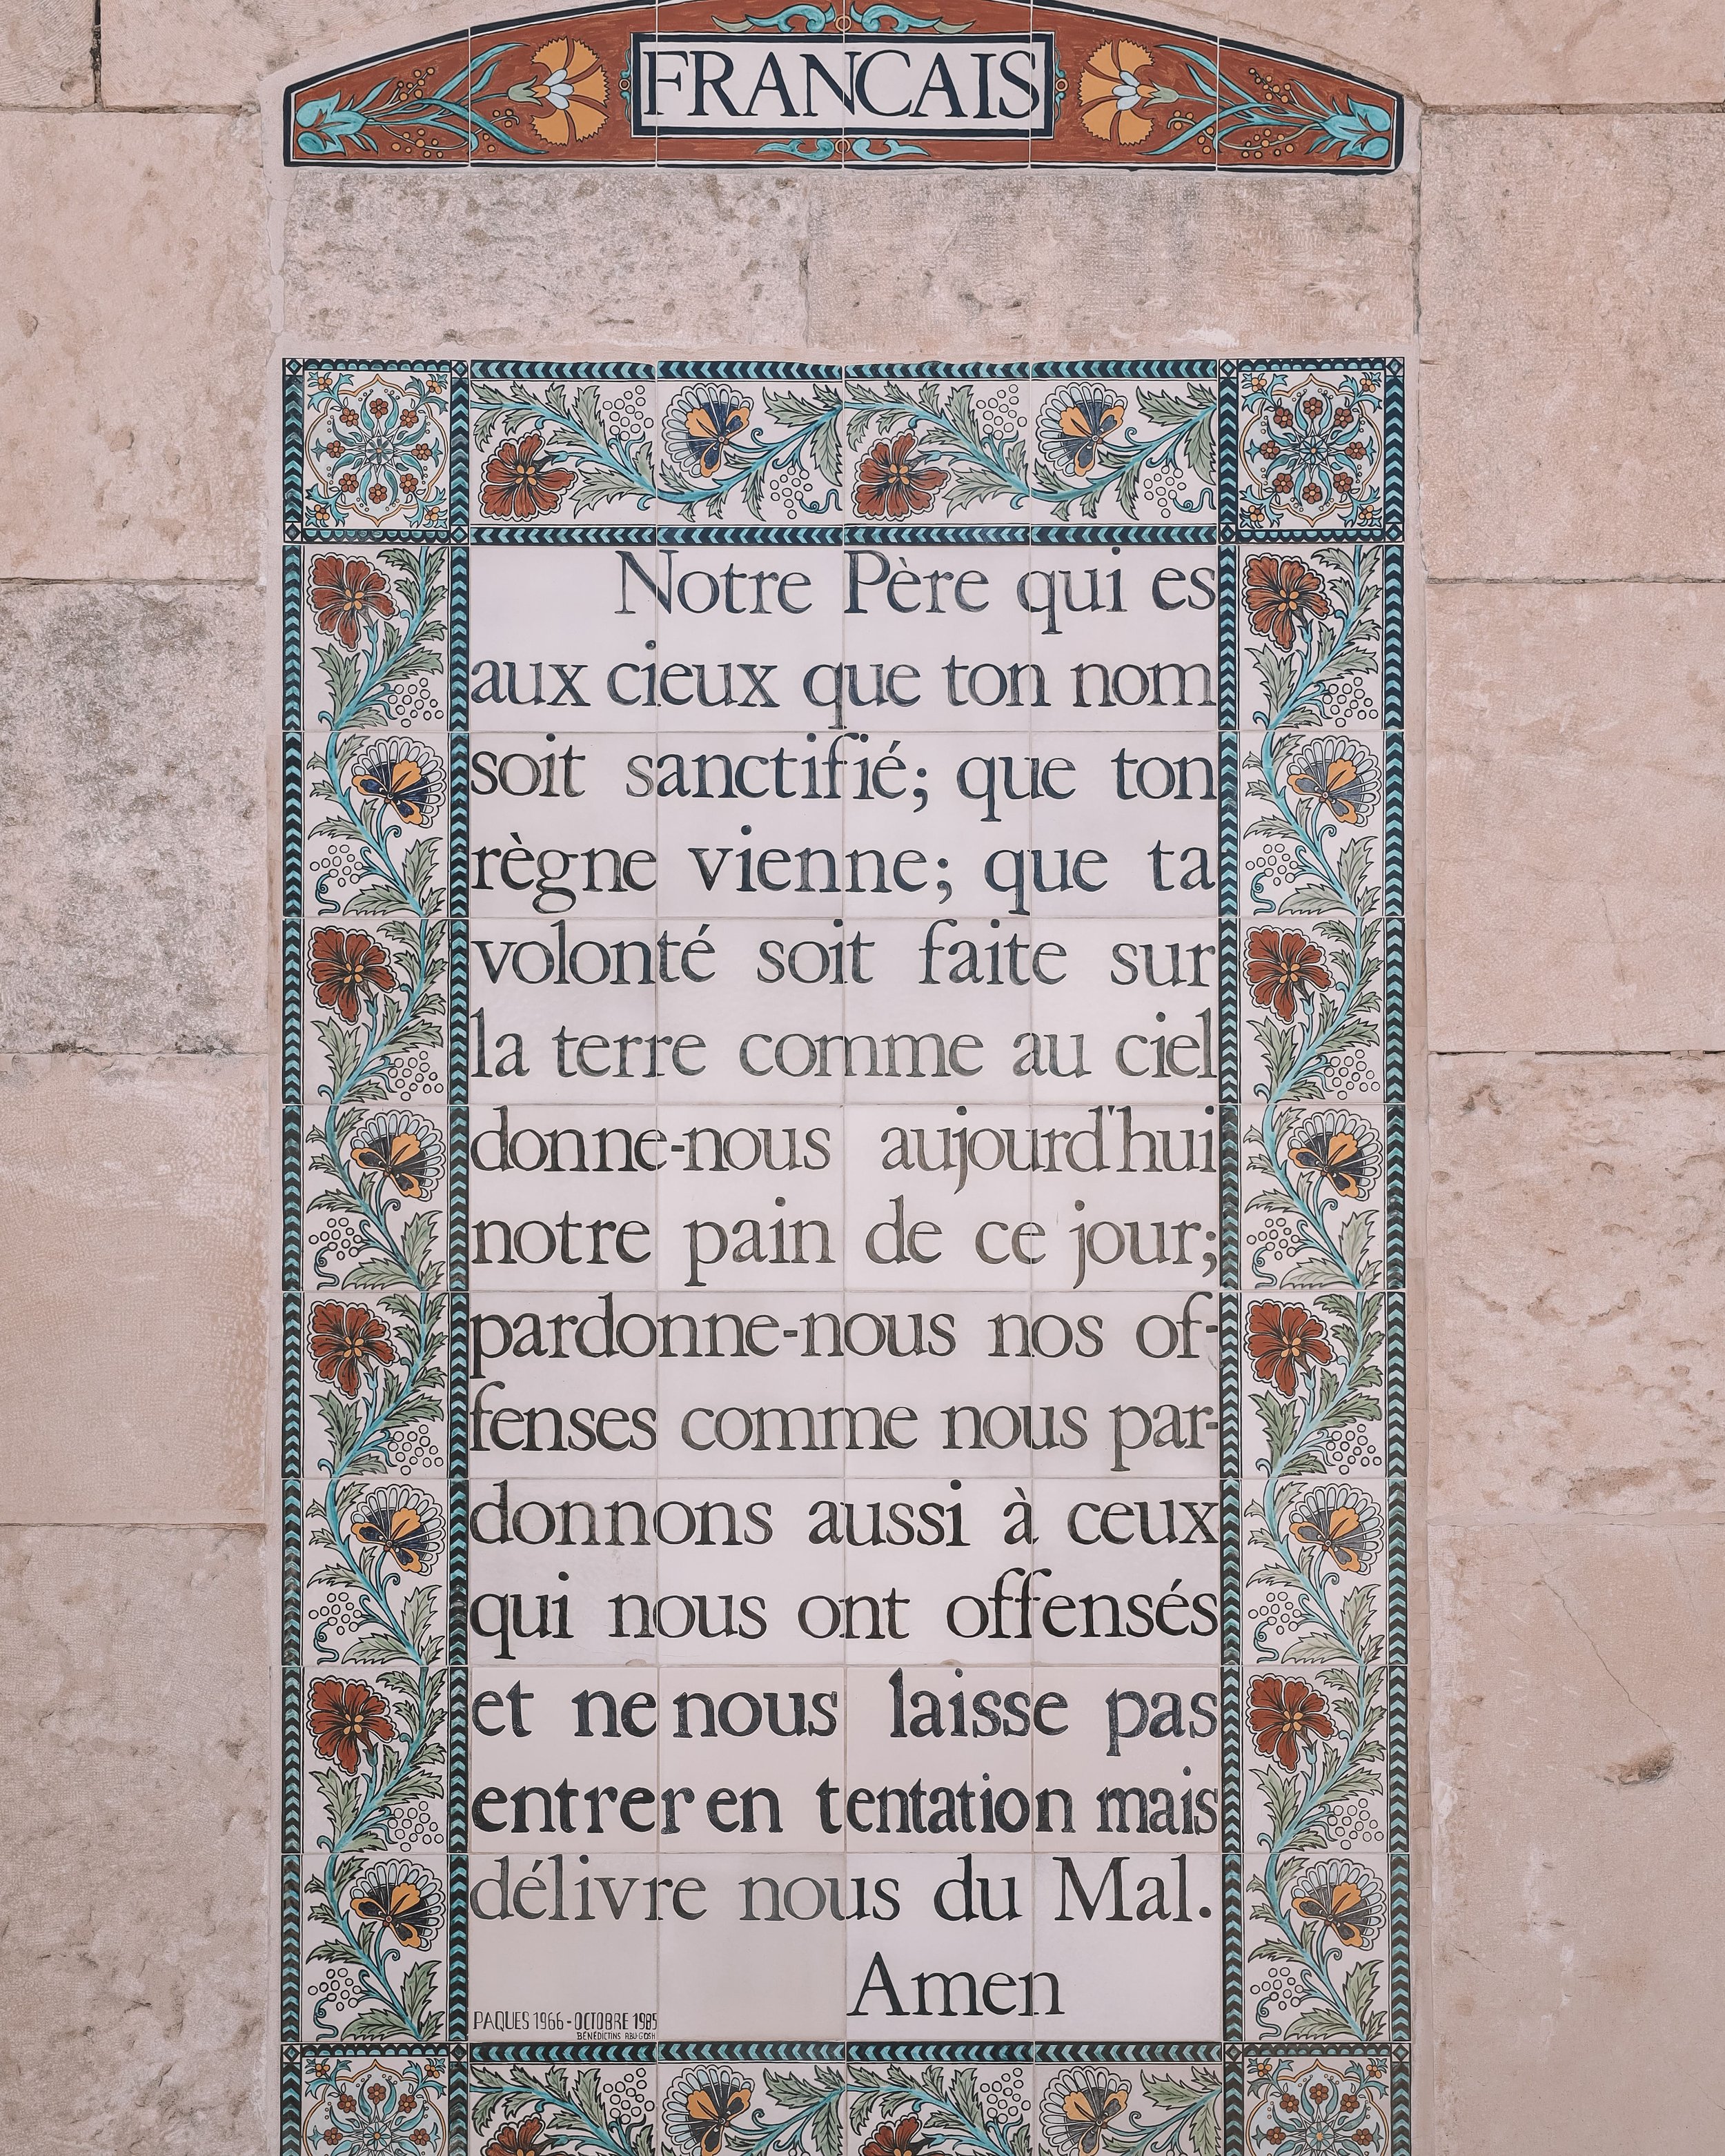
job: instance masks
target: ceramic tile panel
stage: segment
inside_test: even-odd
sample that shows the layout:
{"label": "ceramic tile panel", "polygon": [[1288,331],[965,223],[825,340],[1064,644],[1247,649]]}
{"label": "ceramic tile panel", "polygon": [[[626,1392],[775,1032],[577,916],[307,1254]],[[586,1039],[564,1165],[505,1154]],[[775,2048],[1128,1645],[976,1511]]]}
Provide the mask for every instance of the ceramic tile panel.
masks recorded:
{"label": "ceramic tile panel", "polygon": [[972,0],[960,19],[941,8],[838,0],[721,15],[699,0],[624,3],[485,25],[290,85],[284,95],[281,149],[288,165],[465,164],[537,167],[684,164],[715,167],[919,170],[932,164],[1107,166],[1132,169],[1390,172],[1403,156],[1403,100],[1397,93],[1309,61],[1062,0]]}
{"label": "ceramic tile panel", "polygon": [[[1401,360],[875,363],[322,361],[289,366],[283,558],[286,891],[284,2031],[289,2119],[316,2141],[521,2156],[535,2148],[1065,2156],[1353,2146],[1404,2154],[1407,1969],[1401,801]],[[442,123],[475,160],[574,159],[605,138],[619,80],[658,47],[570,18],[526,26],[527,57],[465,63]],[[1388,158],[1379,93],[1268,62],[1252,127],[1194,113],[1178,155]],[[1099,133],[1070,77],[1060,121],[1108,153],[1152,154],[1205,82],[1236,83],[1240,54],[1144,26],[1086,55],[1116,69]],[[348,162],[413,140],[341,118],[337,90],[320,125]],[[824,35],[816,8],[787,10],[761,36]],[[836,163],[878,138],[835,130]]]}

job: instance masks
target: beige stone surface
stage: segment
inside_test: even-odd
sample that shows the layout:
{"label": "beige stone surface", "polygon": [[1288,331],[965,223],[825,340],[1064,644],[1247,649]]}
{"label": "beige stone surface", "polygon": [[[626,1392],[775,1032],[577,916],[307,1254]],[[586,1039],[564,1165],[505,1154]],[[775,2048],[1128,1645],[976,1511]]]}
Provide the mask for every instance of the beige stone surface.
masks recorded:
{"label": "beige stone surface", "polygon": [[1720,2146],[1716,1956],[1721,1913],[1717,1848],[1725,1819],[1725,1733],[1717,1707],[1725,1674],[1725,1527],[1717,1523],[1558,1522],[1536,1526],[1437,1526],[1433,1536],[1434,1980],[1426,2025],[1436,2056],[1435,2097],[1425,2145],[1445,2156],[1586,2147],[1614,2156],[1710,2150]]}
{"label": "beige stone surface", "polygon": [[788,349],[803,332],[808,177],[777,173],[560,173],[549,190],[541,173],[396,172],[381,191],[358,173],[296,172],[286,213],[283,295],[288,333],[314,346],[425,355],[470,347],[604,352]]}
{"label": "beige stone surface", "polygon": [[[1414,183],[1408,174],[1363,186],[1327,178],[1158,175],[1124,187],[1107,172],[1054,172],[1030,174],[846,173],[842,188],[809,182],[809,332],[814,346],[870,357],[895,352],[1011,357],[1190,351],[1221,356],[1237,347],[1333,350],[1398,341],[1412,335]],[[880,234],[916,231],[914,248],[880,244]]]}
{"label": "beige stone surface", "polygon": [[[107,101],[121,105],[237,105],[257,102],[260,77],[303,59],[307,74],[319,68],[325,48],[377,30],[374,50],[383,52],[429,34],[447,10],[446,0],[244,0],[200,9],[194,34],[188,34],[187,11],[171,0],[105,0],[103,13],[104,92]],[[493,10],[500,17],[523,10]]]}
{"label": "beige stone surface", "polygon": [[1718,896],[1697,868],[1716,859],[1725,811],[1725,688],[1715,655],[1725,640],[1725,592],[1715,586],[1519,584],[1438,586],[1427,593],[1427,962],[1431,1044],[1439,1050],[1725,1048],[1725,978],[1717,963]]}
{"label": "beige stone surface", "polygon": [[201,114],[138,115],[0,113],[0,163],[8,203],[8,304],[0,312],[0,449],[8,476],[6,513],[0,523],[0,576],[72,578],[235,578],[255,573],[265,463],[259,431],[270,352],[264,189],[257,163],[257,121]]}
{"label": "beige stone surface", "polygon": [[270,1589],[259,1532],[179,1527],[0,1529],[0,1658],[7,1671],[7,1713],[0,1720],[0,1773],[8,1831],[0,1842],[0,1901],[8,1921],[0,1971],[0,2146],[21,2152],[51,2141],[86,2150],[203,2156],[213,2148],[249,2156],[270,2146],[264,2107],[271,1880],[266,1838],[271,1775]]}
{"label": "beige stone surface", "polygon": [[1715,1058],[1502,1056],[1435,1057],[1430,1075],[1431,1176],[1428,1211],[1431,1502],[1436,1514],[1572,1513],[1661,1516],[1725,1513],[1725,1065]]}
{"label": "beige stone surface", "polygon": [[0,755],[8,781],[0,791],[0,1048],[15,1051],[73,1048],[102,1054],[269,1048],[274,1024],[267,1006],[271,946],[267,864],[273,839],[267,759],[280,741],[266,732],[261,701],[264,601],[255,588],[40,584],[0,587]]}
{"label": "beige stone surface", "polygon": [[[1332,64],[1411,93],[1428,105],[1502,106],[1532,104],[1705,103],[1725,98],[1725,52],[1716,10],[1705,0],[1675,0],[1653,19],[1639,9],[1586,0],[1240,0],[1230,9],[1125,5],[1117,12],[1173,18]],[[323,45],[378,28],[378,49],[428,33],[419,21],[442,13],[440,0],[314,0],[311,6],[265,0],[210,11],[194,38],[170,0],[106,0],[103,12],[105,90],[116,104],[238,104],[254,98],[259,77],[295,62],[315,69]]]}
{"label": "beige stone surface", "polygon": [[74,107],[94,103],[93,44],[94,13],[92,0],[8,0],[0,11],[0,55],[3,55],[4,91],[0,105],[24,106]]}
{"label": "beige stone surface", "polygon": [[259,1056],[97,1060],[71,1055],[8,1058],[0,1066],[1,1276],[7,1318],[0,1331],[0,1511],[24,1522],[254,1522],[260,1518],[271,1389],[269,1306],[275,1121],[268,1061]]}
{"label": "beige stone surface", "polygon": [[1706,270],[1725,246],[1725,113],[1428,116],[1424,132],[1420,248],[1421,508],[1427,569],[1437,578],[1559,579],[1717,577],[1725,572],[1725,526],[1716,513],[1714,475],[1725,449],[1725,407],[1704,388],[1700,362],[1725,333],[1725,286]]}
{"label": "beige stone surface", "polygon": [[[287,328],[306,343],[429,353],[448,348],[656,354],[753,352],[856,356],[957,352],[1000,357],[1078,351],[1224,352],[1247,341],[1320,348],[1411,334],[1414,187],[1408,177],[1366,187],[1328,180],[1158,177],[1153,187],[1088,173],[614,173],[588,177],[498,173],[393,173],[382,190],[349,173],[296,172],[287,209],[284,277]],[[882,244],[886,229],[918,232],[915,248]],[[377,261],[395,260],[400,274],[378,278]]]}
{"label": "beige stone surface", "polygon": [[1706,0],[1677,0],[1653,16],[1639,8],[1592,0],[1237,0],[1226,12],[1172,10],[1177,20],[1206,23],[1230,33],[1321,59],[1411,93],[1428,107],[1714,102],[1725,95],[1725,58],[1717,9]]}

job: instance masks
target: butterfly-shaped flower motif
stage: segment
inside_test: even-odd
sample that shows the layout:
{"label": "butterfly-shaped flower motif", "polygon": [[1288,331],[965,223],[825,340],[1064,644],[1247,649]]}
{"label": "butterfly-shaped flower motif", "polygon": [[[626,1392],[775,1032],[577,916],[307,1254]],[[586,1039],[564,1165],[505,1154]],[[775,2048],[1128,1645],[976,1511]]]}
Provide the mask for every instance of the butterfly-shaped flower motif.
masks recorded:
{"label": "butterfly-shaped flower motif", "polygon": [[1129,2085],[1104,2068],[1091,2065],[1069,2068],[1053,2077],[1045,2088],[1040,2109],[1046,2143],[1057,2156],[1099,2156],[1107,2128],[1126,2107],[1130,2094]]}
{"label": "butterfly-shaped flower motif", "polygon": [[1124,400],[1110,392],[1086,388],[1073,393],[1060,393],[1047,402],[1038,422],[1038,438],[1045,454],[1052,465],[1081,480],[1086,480],[1093,474],[1108,435],[1122,425],[1125,414]]}
{"label": "butterfly-shaped flower motif", "polygon": [[444,1521],[437,1505],[419,1492],[404,1486],[388,1486],[369,1493],[348,1522],[352,1540],[368,1548],[376,1549],[403,1571],[419,1575],[434,1561],[442,1546]]}
{"label": "butterfly-shaped flower motif", "polygon": [[1318,1922],[1347,1948],[1359,1949],[1369,1945],[1383,1922],[1387,1901],[1382,1883],[1362,1865],[1338,1860],[1311,1866],[1300,1877],[1291,1899],[1291,1907],[1303,1921]]}
{"label": "butterfly-shaped flower motif", "polygon": [[1296,1543],[1320,1551],[1344,1573],[1357,1573],[1369,1568],[1382,1546],[1384,1517],[1376,1504],[1363,1492],[1339,1485],[1327,1486],[1304,1493],[1286,1522],[1288,1534]]}
{"label": "butterfly-shaped flower motif", "polygon": [[426,747],[406,737],[391,737],[368,747],[353,767],[349,781],[352,791],[367,802],[379,804],[408,824],[421,828],[434,815],[444,795],[444,775],[443,763]]}
{"label": "butterfly-shaped flower motif", "polygon": [[443,1922],[444,1892],[434,1876],[422,1866],[397,1860],[377,1865],[362,1875],[355,1883],[348,1902],[352,1913],[362,1922],[380,1923],[404,1948],[418,1949],[429,1945]]}
{"label": "butterfly-shaped flower motif", "polygon": [[1382,1163],[1382,1143],[1371,1126],[1361,1118],[1339,1111],[1328,1111],[1310,1120],[1296,1133],[1289,1155],[1290,1163],[1302,1174],[1314,1177],[1340,1196],[1353,1201],[1365,1198],[1373,1188]]}
{"label": "butterfly-shaped flower motif", "polygon": [[676,470],[706,481],[716,477],[723,468],[728,451],[747,428],[752,407],[748,400],[708,383],[687,387],[673,399],[665,413],[663,428],[666,454]]}
{"label": "butterfly-shaped flower motif", "polygon": [[1373,758],[1356,742],[1332,737],[1306,744],[1291,762],[1285,775],[1285,784],[1299,802],[1311,803],[1343,824],[1358,825],[1369,815],[1378,797],[1378,768]]}
{"label": "butterfly-shaped flower motif", "polygon": [[752,2085],[724,2068],[707,2066],[691,2070],[677,2076],[667,2092],[662,2107],[666,2131],[680,2149],[698,2152],[698,2156],[721,2156],[726,2130],[744,2117],[752,2098]]}
{"label": "butterfly-shaped flower motif", "polygon": [[404,1111],[392,1111],[372,1118],[355,1133],[350,1158],[363,1174],[381,1176],[406,1199],[420,1199],[430,1196],[442,1173],[444,1141],[434,1126],[424,1117]]}

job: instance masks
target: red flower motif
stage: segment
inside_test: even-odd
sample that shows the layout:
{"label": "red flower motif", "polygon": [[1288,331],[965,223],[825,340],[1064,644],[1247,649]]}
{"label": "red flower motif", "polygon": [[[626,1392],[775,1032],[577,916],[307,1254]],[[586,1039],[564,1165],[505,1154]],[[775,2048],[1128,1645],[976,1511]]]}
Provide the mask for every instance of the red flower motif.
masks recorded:
{"label": "red flower motif", "polygon": [[357,1395],[362,1371],[373,1363],[393,1363],[396,1357],[384,1323],[363,1306],[346,1306],[336,1301],[316,1304],[311,1312],[309,1345],[320,1379],[334,1380],[349,1399]]}
{"label": "red flower motif", "polygon": [[318,1004],[334,1009],[350,1024],[358,1019],[361,1001],[387,992],[397,984],[386,950],[366,933],[328,927],[318,931],[312,939],[310,973]]}
{"label": "red flower motif", "polygon": [[326,634],[334,633],[347,649],[356,649],[361,629],[376,617],[392,618],[396,611],[383,576],[362,560],[334,556],[319,557],[313,562],[311,600],[318,628]]}
{"label": "red flower motif", "polygon": [[895,2122],[883,2122],[863,2146],[862,2156],[918,2156],[927,2145],[920,2133],[918,2119],[913,2113],[906,2115]]}
{"label": "red flower motif", "polygon": [[1296,557],[1255,557],[1248,561],[1244,599],[1255,631],[1270,634],[1284,651],[1291,649],[1296,629],[1311,621],[1327,616],[1332,610],[1320,578],[1308,565]]}
{"label": "red flower motif", "polygon": [[529,2156],[534,2150],[543,2129],[543,2123],[537,2116],[505,2124],[485,2146],[482,2156]]}
{"label": "red flower motif", "polygon": [[1323,951],[1298,932],[1262,928],[1253,931],[1248,938],[1246,975],[1254,1003],[1271,1009],[1278,1017],[1287,1022],[1295,1016],[1296,997],[1307,997],[1332,984]]}
{"label": "red flower motif", "polygon": [[319,1756],[334,1760],[345,1774],[357,1772],[362,1753],[396,1735],[387,1701],[363,1682],[347,1682],[333,1676],[317,1680],[311,1691],[309,1724]]}
{"label": "red flower motif", "polygon": [[[1295,1769],[1300,1744],[1335,1734],[1324,1698],[1300,1679],[1260,1676],[1252,1681],[1248,1718],[1257,1751],[1275,1758],[1287,1772]],[[1315,2088],[1311,2092],[1314,2102],[1326,2101],[1328,2091]]]}
{"label": "red flower motif", "polygon": [[1323,1323],[1299,1305],[1283,1305],[1268,1301],[1252,1304],[1249,1311],[1246,1348],[1258,1379],[1272,1381],[1285,1396],[1292,1396],[1297,1377],[1315,1364],[1330,1363],[1332,1353],[1325,1338]]}
{"label": "red flower motif", "polygon": [[950,475],[929,463],[918,453],[913,434],[907,431],[891,441],[880,440],[872,446],[860,465],[855,497],[859,515],[895,521],[926,511]]}
{"label": "red flower motif", "polygon": [[512,442],[506,441],[485,465],[481,498],[484,512],[488,517],[526,519],[555,509],[563,492],[574,482],[575,473],[553,462],[553,453],[544,449],[541,436],[535,432]]}

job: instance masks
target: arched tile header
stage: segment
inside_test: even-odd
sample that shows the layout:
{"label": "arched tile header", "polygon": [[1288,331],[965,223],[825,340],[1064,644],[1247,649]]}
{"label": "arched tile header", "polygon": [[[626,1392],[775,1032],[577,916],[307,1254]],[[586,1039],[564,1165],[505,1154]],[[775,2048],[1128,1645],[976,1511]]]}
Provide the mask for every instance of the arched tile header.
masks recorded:
{"label": "arched tile header", "polygon": [[890,167],[1035,165],[1383,173],[1402,157],[1403,100],[1395,93],[1332,69],[1224,39],[1046,0],[874,0],[861,7],[800,0],[774,13],[742,13],[749,0],[647,0],[647,4],[598,6],[488,24],[305,80],[285,93],[284,156],[289,164],[581,166],[648,164]]}

